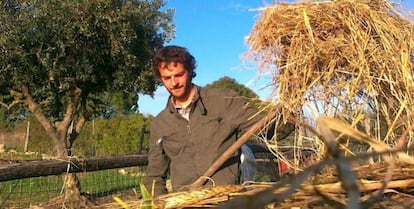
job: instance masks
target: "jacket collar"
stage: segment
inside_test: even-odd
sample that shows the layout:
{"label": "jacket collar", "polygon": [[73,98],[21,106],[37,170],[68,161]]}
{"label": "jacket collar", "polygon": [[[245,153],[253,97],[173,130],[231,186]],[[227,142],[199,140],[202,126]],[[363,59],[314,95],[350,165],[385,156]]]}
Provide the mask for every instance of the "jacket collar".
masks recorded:
{"label": "jacket collar", "polygon": [[[197,106],[194,108],[198,108],[200,112],[202,115],[206,115],[207,114],[207,110],[203,102],[202,97],[202,87],[201,87],[197,85],[193,84],[196,89],[196,92],[192,103],[191,106]],[[172,113],[176,112],[176,109],[172,101],[172,96],[170,95],[167,102],[167,109],[168,109],[170,113]]]}

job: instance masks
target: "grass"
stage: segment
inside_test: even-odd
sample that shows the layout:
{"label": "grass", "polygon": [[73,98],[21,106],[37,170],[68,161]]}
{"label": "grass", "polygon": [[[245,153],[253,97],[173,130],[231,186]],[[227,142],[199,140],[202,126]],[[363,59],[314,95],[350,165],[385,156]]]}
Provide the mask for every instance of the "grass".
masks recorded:
{"label": "grass", "polygon": [[27,153],[18,152],[14,150],[7,150],[6,152],[0,153],[0,159],[3,160],[41,160],[42,158],[41,154],[40,154],[36,152],[25,152]]}
{"label": "grass", "polygon": [[[16,207],[20,208],[50,200],[60,195],[62,190],[63,180],[62,176],[47,176],[45,177],[40,177],[0,182],[0,208]],[[137,167],[125,169],[129,173],[120,173],[119,169],[115,169],[92,172],[78,174],[81,186],[81,192],[92,197],[99,197],[132,190],[133,189],[139,191],[139,184],[142,178],[142,174]]]}

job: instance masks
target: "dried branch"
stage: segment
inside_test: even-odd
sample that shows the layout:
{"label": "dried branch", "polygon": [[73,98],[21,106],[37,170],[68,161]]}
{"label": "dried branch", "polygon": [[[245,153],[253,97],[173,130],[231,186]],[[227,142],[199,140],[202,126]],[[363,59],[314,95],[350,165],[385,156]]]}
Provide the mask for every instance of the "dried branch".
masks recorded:
{"label": "dried branch", "polygon": [[[357,183],[357,176],[353,171],[349,161],[345,161],[337,164],[337,167],[340,179],[349,199],[348,204],[346,204],[346,208],[355,209],[361,208],[359,201],[361,195]],[[329,127],[323,117],[317,119],[317,123],[320,135],[322,136],[326,143],[328,148],[328,152],[331,157],[336,158],[341,158],[345,156],[339,149],[335,139],[336,138],[329,128]]]}

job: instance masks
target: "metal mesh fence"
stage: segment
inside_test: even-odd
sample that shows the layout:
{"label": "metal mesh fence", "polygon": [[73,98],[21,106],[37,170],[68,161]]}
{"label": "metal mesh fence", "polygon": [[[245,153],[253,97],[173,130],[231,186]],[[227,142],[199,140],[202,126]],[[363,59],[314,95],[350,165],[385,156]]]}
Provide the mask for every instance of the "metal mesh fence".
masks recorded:
{"label": "metal mesh fence", "polygon": [[[14,180],[10,181],[0,182],[0,208],[25,208],[45,202],[49,201],[59,196],[63,190],[63,176],[58,175],[56,176],[50,176],[30,178]],[[81,188],[81,192],[91,197],[101,197],[118,193],[127,192],[133,190],[139,191],[139,185],[143,176],[145,171],[145,167],[129,167],[131,168],[113,169],[90,172],[78,173],[78,177],[80,181]]]}

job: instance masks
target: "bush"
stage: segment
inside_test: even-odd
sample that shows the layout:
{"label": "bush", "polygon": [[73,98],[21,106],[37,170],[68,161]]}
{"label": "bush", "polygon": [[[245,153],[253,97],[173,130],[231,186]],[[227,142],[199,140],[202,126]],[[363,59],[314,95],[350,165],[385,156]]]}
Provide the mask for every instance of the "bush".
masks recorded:
{"label": "bush", "polygon": [[116,155],[137,154],[139,149],[139,143],[144,125],[145,125],[143,146],[142,149],[147,150],[149,146],[149,137],[146,130],[148,130],[150,119],[145,118],[142,114],[131,114],[129,115],[122,115],[109,119],[99,118],[87,123],[76,141],[75,140],[74,147],[75,155],[80,157],[97,156],[111,156]]}
{"label": "bush", "polygon": [[[109,119],[99,118],[86,122],[84,127],[73,145],[73,152],[75,156],[82,158],[134,154],[138,154],[141,136],[143,130],[145,131],[141,149],[145,152],[149,149],[149,125],[152,119],[151,117],[145,117],[141,114],[131,114],[129,115],[122,115]],[[28,151],[55,156],[53,140],[52,140],[41,125],[36,119],[31,117],[11,128],[1,128],[0,133],[5,136],[5,144],[6,148],[16,150],[20,152],[24,151],[24,147],[27,125],[30,120],[30,137],[28,143]],[[143,128],[145,124],[145,130]]]}

